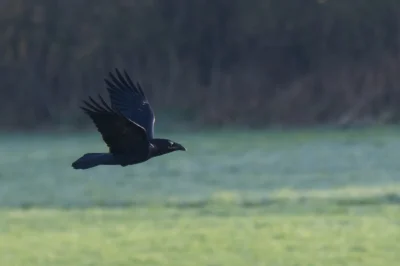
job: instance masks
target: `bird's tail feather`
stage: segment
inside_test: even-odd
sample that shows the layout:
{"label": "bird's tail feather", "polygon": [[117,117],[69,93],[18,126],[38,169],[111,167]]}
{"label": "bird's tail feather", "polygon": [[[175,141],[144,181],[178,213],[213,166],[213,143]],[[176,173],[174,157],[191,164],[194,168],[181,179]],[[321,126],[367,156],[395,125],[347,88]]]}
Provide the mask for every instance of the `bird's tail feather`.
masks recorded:
{"label": "bird's tail feather", "polygon": [[74,162],[72,163],[72,167],[75,169],[87,169],[95,167],[101,165],[113,165],[117,164],[115,159],[113,155],[109,153],[89,153],[85,154]]}

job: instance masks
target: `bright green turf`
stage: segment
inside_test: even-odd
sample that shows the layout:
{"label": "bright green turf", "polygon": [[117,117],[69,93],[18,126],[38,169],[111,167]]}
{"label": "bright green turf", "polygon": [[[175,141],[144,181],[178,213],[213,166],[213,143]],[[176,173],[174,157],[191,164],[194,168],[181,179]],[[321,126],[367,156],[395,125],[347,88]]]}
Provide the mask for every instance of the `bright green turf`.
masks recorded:
{"label": "bright green turf", "polygon": [[164,134],[185,145],[189,151],[167,155],[133,167],[101,167],[86,171],[76,171],[70,168],[71,162],[85,152],[101,151],[105,149],[97,135],[75,136],[30,135],[0,136],[0,266],[117,265],[213,266],[303,265],[386,265],[398,265],[400,258],[400,141],[398,128],[342,131],[319,130],[284,133],[278,131],[238,133],[230,132],[176,135]]}

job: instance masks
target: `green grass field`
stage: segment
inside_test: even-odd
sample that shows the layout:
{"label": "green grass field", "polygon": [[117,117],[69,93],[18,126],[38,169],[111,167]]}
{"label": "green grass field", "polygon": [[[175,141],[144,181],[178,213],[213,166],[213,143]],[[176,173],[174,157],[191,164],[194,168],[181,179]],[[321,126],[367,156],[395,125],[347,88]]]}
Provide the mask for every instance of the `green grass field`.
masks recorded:
{"label": "green grass field", "polygon": [[140,165],[129,167],[100,167],[85,171],[75,171],[70,166],[71,162],[85,152],[105,151],[105,147],[98,135],[54,135],[36,134],[28,136],[22,134],[0,135],[0,265],[5,266],[114,265],[212,266],[339,265],[387,266],[399,264],[400,256],[400,129],[395,128],[338,131],[318,130],[283,132],[276,131],[200,133],[194,134],[162,134],[183,144],[189,150],[157,158]]}

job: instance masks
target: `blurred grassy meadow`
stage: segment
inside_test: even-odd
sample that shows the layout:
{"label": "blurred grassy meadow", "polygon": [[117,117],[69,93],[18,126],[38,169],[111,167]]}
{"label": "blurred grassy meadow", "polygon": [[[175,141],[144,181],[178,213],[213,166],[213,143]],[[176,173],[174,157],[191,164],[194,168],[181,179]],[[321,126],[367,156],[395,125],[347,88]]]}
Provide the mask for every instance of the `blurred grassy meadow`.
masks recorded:
{"label": "blurred grassy meadow", "polygon": [[189,149],[186,153],[178,152],[131,167],[99,167],[86,171],[74,171],[70,166],[73,161],[84,153],[106,150],[98,134],[6,134],[0,136],[1,157],[0,164],[0,265],[10,266],[105,265],[210,265],[253,265],[396,265],[400,259],[400,175],[400,127],[336,130],[322,129],[289,131],[230,131],[172,134],[167,132],[156,135],[175,140]]}

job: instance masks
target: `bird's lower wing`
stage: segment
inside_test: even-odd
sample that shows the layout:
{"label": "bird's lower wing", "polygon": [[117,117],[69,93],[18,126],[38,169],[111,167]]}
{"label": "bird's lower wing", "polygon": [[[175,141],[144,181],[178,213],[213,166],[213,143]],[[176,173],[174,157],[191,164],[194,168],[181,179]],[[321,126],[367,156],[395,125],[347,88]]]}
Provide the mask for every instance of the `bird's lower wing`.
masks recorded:
{"label": "bird's lower wing", "polygon": [[110,152],[115,153],[120,153],[132,151],[139,145],[144,142],[147,142],[147,135],[144,129],[139,125],[125,117],[108,106],[100,96],[100,98],[102,105],[98,104],[90,97],[90,103],[86,101],[83,103],[87,106],[81,107],[84,111],[91,118],[99,132],[100,132],[104,141],[110,149]]}

